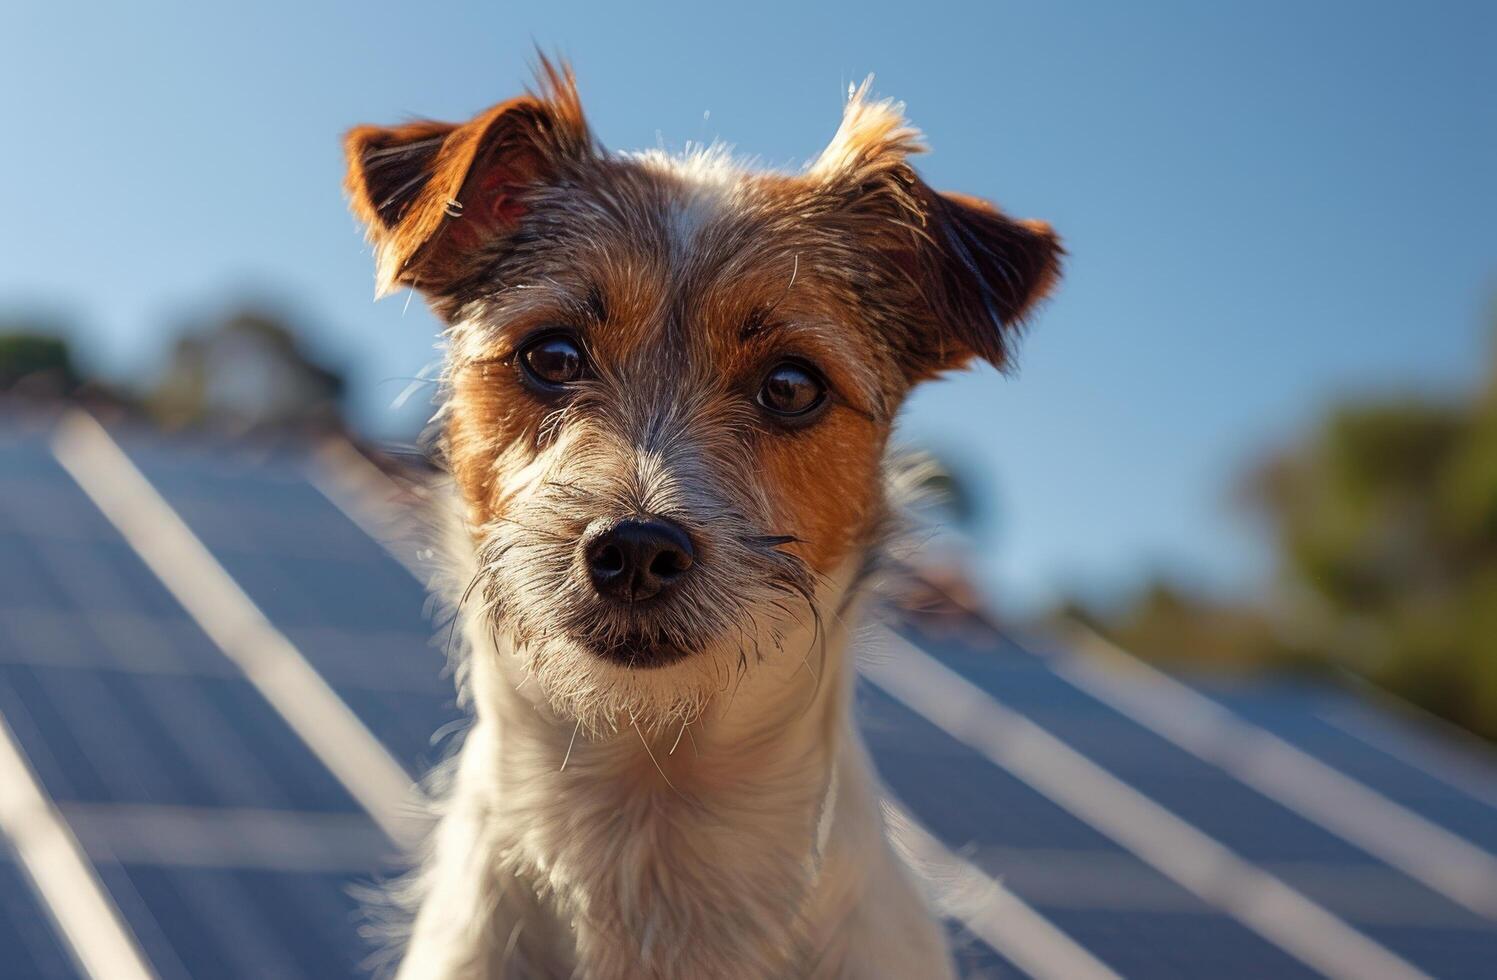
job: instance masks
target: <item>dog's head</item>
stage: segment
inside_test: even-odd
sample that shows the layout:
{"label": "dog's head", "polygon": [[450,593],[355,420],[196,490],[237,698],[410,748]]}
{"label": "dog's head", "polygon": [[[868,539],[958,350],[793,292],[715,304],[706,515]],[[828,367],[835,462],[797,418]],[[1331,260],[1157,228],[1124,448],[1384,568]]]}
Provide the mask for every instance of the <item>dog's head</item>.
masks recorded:
{"label": "dog's head", "polygon": [[347,192],[376,249],[379,291],[416,287],[450,326],[444,451],[465,501],[482,566],[476,588],[556,706],[591,724],[689,719],[739,671],[766,657],[801,659],[806,651],[782,648],[787,636],[812,636],[819,609],[860,560],[884,518],[881,464],[894,416],[912,384],[980,357],[1004,367],[1016,324],[1055,282],[1061,248],[1047,225],[1012,219],[980,200],[932,191],[909,165],[922,145],[895,105],[853,94],[830,146],[801,174],[756,172],[710,150],[679,157],[607,154],[589,133],[570,73],[544,64],[537,89],[461,124],[419,122],[391,128],[360,127],[347,134]]}

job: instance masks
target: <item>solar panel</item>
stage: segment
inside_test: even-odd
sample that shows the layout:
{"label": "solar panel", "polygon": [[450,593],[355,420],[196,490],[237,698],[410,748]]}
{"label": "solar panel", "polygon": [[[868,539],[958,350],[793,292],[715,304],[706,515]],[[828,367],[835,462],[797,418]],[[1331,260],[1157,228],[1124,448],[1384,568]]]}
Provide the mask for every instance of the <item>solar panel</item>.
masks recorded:
{"label": "solar panel", "polygon": [[[1485,962],[1497,962],[1497,932],[1487,920],[1383,863],[1345,839],[1339,838],[1139,725],[1071,684],[1038,658],[1007,642],[985,651],[925,640],[920,644],[941,654],[942,661],[1006,704],[1016,707],[1062,740],[1248,860],[1265,869],[1375,941],[1435,975],[1449,975],[1446,955],[1435,952],[1441,943],[1455,944]],[[1301,702],[1289,697],[1252,719],[1277,733],[1315,726]],[[1455,795],[1448,791],[1437,795],[1443,800]],[[1447,964],[1442,970],[1434,970],[1435,961]]]}
{"label": "solar panel", "polygon": [[[1425,750],[1419,737],[1387,712],[1373,713],[1364,702],[1342,691],[1282,681],[1253,683],[1223,690],[1219,685],[1203,685],[1204,690],[1242,717],[1268,729],[1312,755],[1445,828],[1489,850],[1497,852],[1497,826],[1490,787],[1497,786],[1497,767],[1469,752],[1460,765],[1471,773],[1441,778],[1439,761]],[[1444,752],[1453,754],[1460,751],[1456,745],[1445,745]],[[1422,756],[1423,767],[1407,761]]]}
{"label": "solar panel", "polygon": [[[54,461],[39,455],[39,446],[10,472],[0,509],[9,519],[0,531],[6,566],[28,587],[2,594],[0,611],[10,641],[0,653],[0,707],[49,793],[58,801],[189,806],[251,806],[353,811],[356,805],[176,604]],[[48,662],[51,649],[73,651],[56,663]],[[20,449],[11,449],[3,463],[11,463]]]}
{"label": "solar panel", "polygon": [[81,975],[51,927],[12,851],[0,841],[0,950],[4,950],[4,963],[0,967],[0,973],[9,976],[70,980]]}
{"label": "solar panel", "polygon": [[954,922],[949,922],[947,932],[959,975],[970,980],[994,980],[1018,978],[1026,976],[1020,969],[981,940]]}
{"label": "solar panel", "polygon": [[[1211,907],[1023,783],[991,765],[917,715],[865,684],[860,689],[860,716],[879,771],[891,791],[931,830],[944,840],[963,847],[968,857],[1127,976],[1183,976],[1175,971],[1155,972],[1173,952],[1145,936],[1159,932],[1160,923],[1174,922],[1183,935],[1210,935],[1210,942],[1196,952],[1195,967],[1214,976],[1296,976],[1302,973],[1281,951]],[[1089,924],[1097,939],[1089,942],[1063,923]],[[1126,968],[1126,962],[1154,966],[1144,970]]]}
{"label": "solar panel", "polygon": [[[248,677],[221,635],[120,529],[49,443],[50,428],[0,430],[0,715],[150,969],[160,976],[358,976],[370,951],[360,938],[350,884],[370,881],[394,865],[390,824],[265,682]],[[902,636],[977,691],[980,702],[1033,726],[1047,738],[1029,759],[991,750],[986,715],[964,728],[914,703],[878,672],[858,685],[857,715],[890,793],[956,860],[1111,972],[1134,977],[1290,977],[1338,971],[1325,964],[1371,963],[1386,975],[1482,976],[1497,959],[1497,926],[1483,910],[1484,885],[1399,866],[1375,835],[1360,838],[1248,775],[1223,746],[1194,742],[1176,726],[1153,724],[1120,687],[1070,668],[1069,654],[1018,644],[979,626],[938,638],[905,623]],[[445,751],[432,737],[461,723],[421,583],[364,530],[374,522],[321,481],[329,461],[302,444],[228,445],[124,430],[113,435],[128,461],[274,632],[404,773],[419,774]],[[1188,691],[1208,697],[1246,731],[1270,734],[1366,790],[1378,815],[1405,811],[1478,856],[1497,850],[1497,769],[1475,752],[1344,692],[1305,683],[1195,684]],[[53,929],[35,882],[10,851],[0,847],[0,948],[23,950],[0,973],[22,976],[75,975],[75,958]],[[964,976],[1066,975],[969,908],[951,926]],[[1091,808],[1054,766],[1080,764],[1081,779],[1124,801],[1140,798],[1169,820],[1144,828]],[[1180,850],[1220,848],[1233,872],[1206,886],[1169,860],[1170,833],[1188,835]],[[1326,930],[1267,928],[1251,907],[1253,887],[1326,920]],[[1200,709],[1183,691],[1151,681],[1151,692],[1181,711]],[[1162,851],[1134,832],[1155,834]]]}
{"label": "solar panel", "polygon": [[1320,974],[1252,934],[1231,919],[1216,915],[1198,915],[1138,910],[1123,911],[1040,906],[1041,911],[1072,936],[1099,955],[1123,976],[1186,980],[1207,977],[1233,977],[1314,978]]}
{"label": "solar panel", "polygon": [[[0,591],[0,709],[41,783],[79,838],[110,898],[156,972],[163,976],[352,976],[365,955],[345,885],[355,877],[367,879],[393,852],[352,798],[174,600],[35,438],[0,447],[5,492],[0,497],[0,567],[23,587]],[[193,826],[244,829],[247,815],[260,821],[334,819],[340,831],[321,840],[363,841],[365,851],[336,870],[266,867],[225,833],[193,835]],[[7,915],[11,928],[44,929],[35,913]],[[247,867],[225,867],[224,851],[236,849]],[[268,835],[281,847],[291,835],[272,831]]]}
{"label": "solar panel", "polygon": [[357,933],[357,907],[348,890],[349,874],[280,871],[259,869],[183,867],[133,863],[102,866],[101,870],[112,894],[139,896],[126,907],[134,914],[128,918],[152,963],[163,977],[333,977],[358,975],[370,952]]}
{"label": "solar panel", "polygon": [[364,722],[413,773],[423,772],[440,757],[431,738],[460,719],[443,651],[433,640],[434,628],[426,614],[427,592],[414,578],[309,482],[307,458],[263,457],[179,448],[163,449],[125,439],[133,461],[256,604],[312,663]]}

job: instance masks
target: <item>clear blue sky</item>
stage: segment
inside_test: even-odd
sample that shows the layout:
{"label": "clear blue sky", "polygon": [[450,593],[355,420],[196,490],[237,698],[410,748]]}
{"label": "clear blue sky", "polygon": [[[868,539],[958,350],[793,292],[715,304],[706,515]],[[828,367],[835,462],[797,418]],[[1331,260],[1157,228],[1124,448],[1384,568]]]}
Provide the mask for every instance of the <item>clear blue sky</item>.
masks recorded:
{"label": "clear blue sky", "polygon": [[43,309],[73,320],[88,364],[121,375],[150,368],[180,320],[235,295],[273,295],[307,318],[320,350],[351,365],[358,421],[376,433],[409,428],[388,405],[432,355],[435,323],[418,302],[372,302],[372,264],[340,197],[339,132],[353,122],[464,116],[519,90],[535,43],[573,59],[596,133],[616,149],[720,139],[773,164],[799,165],[831,136],[846,83],[876,72],[878,93],[903,99],[935,149],[923,167],[934,184],[994,198],[1018,214],[1051,219],[1072,251],[1066,284],[1033,329],[1014,380],[981,369],[924,391],[910,407],[908,434],[959,456],[994,493],[982,540],[994,587],[1030,603],[1065,588],[1107,589],[1153,569],[1227,588],[1262,574],[1265,550],[1226,500],[1234,471],[1344,393],[1382,389],[1461,390],[1489,360],[1489,318],[1497,279],[1497,6],[1491,3],[732,3],[397,3],[83,4],[22,2],[7,9],[0,61],[6,151],[0,154],[0,313]]}

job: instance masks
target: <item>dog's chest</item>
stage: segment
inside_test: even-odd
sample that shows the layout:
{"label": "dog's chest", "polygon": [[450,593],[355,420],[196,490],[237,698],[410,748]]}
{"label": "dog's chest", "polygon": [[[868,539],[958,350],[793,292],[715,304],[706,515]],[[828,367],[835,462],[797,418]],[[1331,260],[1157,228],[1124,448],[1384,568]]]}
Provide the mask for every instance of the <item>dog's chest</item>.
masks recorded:
{"label": "dog's chest", "polygon": [[589,966],[589,976],[721,977],[778,975],[802,950],[806,939],[803,912],[818,872],[812,857],[820,791],[796,784],[697,778],[693,765],[672,766],[670,784],[649,758],[624,751],[575,751],[565,771],[505,775],[497,817],[511,831],[514,842],[500,854],[507,871],[536,887],[541,903],[573,929],[578,961]]}

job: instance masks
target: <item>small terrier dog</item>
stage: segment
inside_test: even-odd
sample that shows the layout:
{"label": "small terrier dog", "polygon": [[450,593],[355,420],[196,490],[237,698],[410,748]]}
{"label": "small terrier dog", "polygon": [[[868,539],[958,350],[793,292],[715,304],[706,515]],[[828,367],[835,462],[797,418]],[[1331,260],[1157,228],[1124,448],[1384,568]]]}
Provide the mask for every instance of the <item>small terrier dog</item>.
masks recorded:
{"label": "small terrier dog", "polygon": [[802,173],[759,172],[712,148],[683,155],[606,153],[588,131],[570,69],[542,60],[535,89],[460,124],[425,121],[348,132],[346,191],[374,246],[380,295],[406,285],[421,291],[448,327],[439,445],[456,492],[454,602],[465,642],[457,677],[475,720],[451,769],[428,859],[413,878],[409,935],[398,975],[404,978],[942,978],[953,971],[944,938],[886,838],[878,780],[852,718],[851,620],[894,526],[886,450],[896,412],[913,385],[979,357],[1004,368],[1017,324],[1056,282],[1062,249],[1047,224],[1013,219],[979,199],[931,190],[909,163],[924,147],[897,105],[854,91],[832,142]]}

